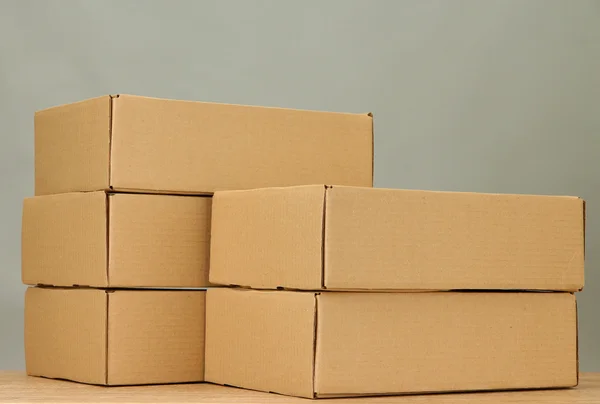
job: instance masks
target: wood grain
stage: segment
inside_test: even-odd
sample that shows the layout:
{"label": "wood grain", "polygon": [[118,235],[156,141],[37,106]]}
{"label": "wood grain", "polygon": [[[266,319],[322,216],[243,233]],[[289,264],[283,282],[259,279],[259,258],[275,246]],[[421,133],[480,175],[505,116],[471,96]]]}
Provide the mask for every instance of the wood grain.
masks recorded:
{"label": "wood grain", "polygon": [[[57,380],[29,377],[20,372],[0,372],[0,403],[177,403],[242,403],[253,404],[263,403],[267,404],[276,403],[281,404],[308,403],[307,399],[296,398],[207,384],[195,384],[123,387],[107,387],[93,386]],[[346,399],[318,400],[339,404],[379,403],[384,404],[448,404],[452,403],[465,404],[477,403],[518,404],[528,403],[547,404],[600,404],[600,373],[583,373],[581,377],[579,386],[573,389],[457,394],[445,394]]]}

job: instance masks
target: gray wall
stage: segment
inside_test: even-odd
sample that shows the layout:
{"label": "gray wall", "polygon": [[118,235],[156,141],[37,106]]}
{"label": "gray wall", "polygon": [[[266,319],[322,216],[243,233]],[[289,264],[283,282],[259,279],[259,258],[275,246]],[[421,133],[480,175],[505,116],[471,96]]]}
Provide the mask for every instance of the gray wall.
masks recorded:
{"label": "gray wall", "polygon": [[447,190],[578,195],[588,200],[587,287],[579,296],[581,365],[583,371],[600,371],[600,328],[598,310],[600,297],[600,212],[600,1],[491,1],[348,1],[54,1],[0,0],[0,287],[0,369],[23,369],[22,319],[24,287],[20,283],[20,219],[22,198],[33,194],[33,112],[38,109],[108,93],[127,93],[173,98],[352,112],[374,111],[376,120],[375,161],[376,186]]}

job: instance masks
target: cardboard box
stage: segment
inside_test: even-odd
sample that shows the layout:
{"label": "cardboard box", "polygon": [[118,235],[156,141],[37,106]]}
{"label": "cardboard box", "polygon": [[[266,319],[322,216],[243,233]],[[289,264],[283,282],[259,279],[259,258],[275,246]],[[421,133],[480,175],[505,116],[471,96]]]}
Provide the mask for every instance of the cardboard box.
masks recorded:
{"label": "cardboard box", "polygon": [[93,289],[27,288],[25,302],[25,349],[27,374],[37,376],[65,379],[86,383],[104,385],[122,385],[191,382],[203,381],[204,371],[205,303],[205,291],[200,290],[192,291],[121,290],[111,291]]}
{"label": "cardboard box", "polygon": [[211,197],[134,194],[106,194],[103,190],[98,192],[72,193],[34,197],[24,200],[22,234],[22,279],[25,284],[36,285],[114,287],[202,287],[208,284]]}
{"label": "cardboard box", "polygon": [[322,185],[223,192],[215,193],[213,200],[210,282],[221,284],[245,286],[260,289],[284,288],[310,290],[415,290],[504,289],[578,291],[584,284],[584,201],[573,197],[484,194],[381,189]]}
{"label": "cardboard box", "polygon": [[347,114],[158,99],[126,95],[101,97],[39,111],[35,115],[35,195],[95,190],[134,191],[140,190],[175,193],[211,193],[217,190],[323,183],[338,183],[346,185],[372,186],[373,168],[373,124],[371,114]]}
{"label": "cardboard box", "polygon": [[309,398],[439,392],[564,387],[576,386],[578,380],[576,300],[572,293],[498,292],[426,292],[404,293],[264,291],[222,288],[209,290],[207,296],[206,333],[206,381],[215,383]]}

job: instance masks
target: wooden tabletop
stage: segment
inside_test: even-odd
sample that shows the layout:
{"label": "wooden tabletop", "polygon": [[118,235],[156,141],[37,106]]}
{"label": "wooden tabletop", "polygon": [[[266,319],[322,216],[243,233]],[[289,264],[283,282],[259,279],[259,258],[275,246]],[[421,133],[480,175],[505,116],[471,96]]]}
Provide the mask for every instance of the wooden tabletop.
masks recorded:
{"label": "wooden tabletop", "polygon": [[[245,403],[249,404],[260,403],[296,404],[310,402],[311,400],[225,387],[209,384],[195,384],[127,387],[107,387],[93,386],[63,381],[29,377],[19,372],[0,372],[0,403],[177,403]],[[547,404],[583,404],[600,403],[600,373],[583,373],[578,388],[569,389],[459,394],[445,394],[345,399],[322,399],[317,401],[335,404],[360,404],[364,403],[387,404],[421,404],[425,403],[440,404],[473,404],[477,403],[520,404],[526,403]]]}

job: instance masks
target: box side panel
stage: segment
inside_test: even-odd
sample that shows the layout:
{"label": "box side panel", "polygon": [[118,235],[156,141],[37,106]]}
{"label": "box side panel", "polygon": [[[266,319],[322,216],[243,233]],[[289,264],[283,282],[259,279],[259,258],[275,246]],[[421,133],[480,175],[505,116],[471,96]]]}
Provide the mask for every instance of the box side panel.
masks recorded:
{"label": "box side panel", "polygon": [[114,385],[195,382],[204,381],[205,296],[206,291],[135,291],[128,290],[109,293],[108,348],[108,384]]}
{"label": "box side panel", "polygon": [[106,286],[107,250],[106,194],[102,191],[97,192],[60,194],[28,198],[24,200],[22,224],[22,279],[25,284],[39,284],[59,286],[83,285],[90,286]]}
{"label": "box side panel", "polygon": [[35,137],[35,195],[42,195],[81,191],[102,190],[108,188],[110,143],[111,99],[109,95],[84,101],[44,110],[37,112],[34,117]]}
{"label": "box side panel", "polygon": [[325,186],[306,186],[304,187],[276,188],[245,191],[220,192],[215,194],[213,202],[210,282],[220,284],[249,286],[259,288],[273,288],[280,287],[306,289],[317,289],[321,288],[323,210]]}
{"label": "box side panel", "polygon": [[455,292],[427,293],[340,293],[330,292],[318,296],[318,316],[315,385],[317,395],[349,395],[516,389],[527,388],[568,387],[576,385],[577,339],[575,299],[571,293],[461,293]]}
{"label": "box side panel", "polygon": [[149,189],[167,191],[197,192],[327,183],[364,186],[372,186],[372,117],[365,115],[343,114],[157,99],[122,95],[115,99],[111,170],[111,184],[117,189]]}
{"label": "box side panel", "polygon": [[313,375],[315,295],[308,292],[262,291],[227,289],[210,289],[207,294],[206,376],[206,381],[257,390],[268,391],[289,395],[313,397]]}
{"label": "box side panel", "polygon": [[109,283],[113,287],[199,287],[208,285],[208,278],[211,206],[211,197],[203,197],[129,194],[114,194],[109,196],[110,223],[109,238]]}
{"label": "box side panel", "polygon": [[94,384],[104,384],[106,379],[106,295],[104,291],[89,289],[64,289],[28,288],[25,297],[25,354],[27,374],[37,376],[65,379]]}
{"label": "box side panel", "polygon": [[325,284],[328,288],[391,289],[523,289],[577,291],[583,286],[584,252],[583,204],[579,198],[518,195],[504,195],[333,187],[328,190],[325,249]]}

